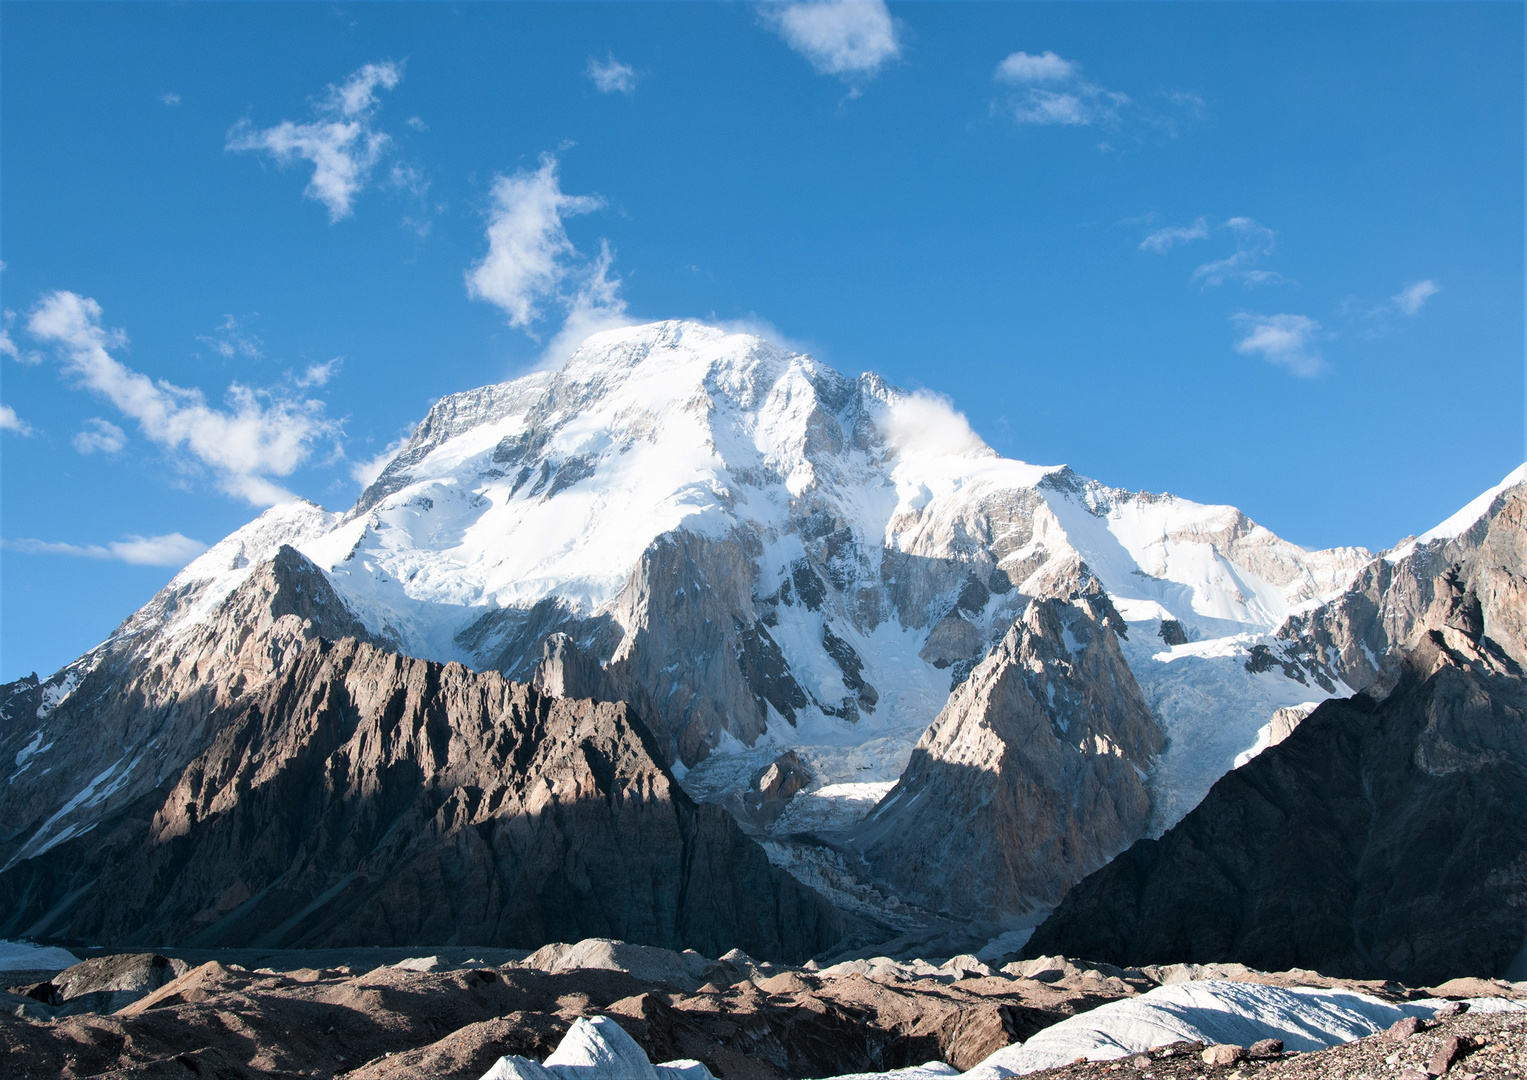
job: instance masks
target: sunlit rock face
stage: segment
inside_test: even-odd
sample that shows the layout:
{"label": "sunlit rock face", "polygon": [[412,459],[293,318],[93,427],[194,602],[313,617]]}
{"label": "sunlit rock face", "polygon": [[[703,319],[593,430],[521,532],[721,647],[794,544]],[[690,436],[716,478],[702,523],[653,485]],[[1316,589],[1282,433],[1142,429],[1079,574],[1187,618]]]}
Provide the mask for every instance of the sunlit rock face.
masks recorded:
{"label": "sunlit rock face", "polygon": [[[468,943],[522,947],[595,935],[721,954],[732,947],[798,961],[833,943],[840,931],[835,911],[775,866],[720,806],[696,806],[664,767],[650,733],[627,704],[554,697],[501,676],[412,658],[355,639],[308,636],[255,688],[208,684],[207,744],[156,788],[98,818],[91,829],[52,836],[0,874],[0,935],[211,946],[302,946]],[[218,609],[221,620],[277,598],[263,588],[271,576],[328,610],[344,610],[314,567],[286,546],[265,573],[255,574]],[[279,635],[268,625],[251,637],[274,645]]]}
{"label": "sunlit rock face", "polygon": [[902,780],[856,831],[851,842],[878,877],[892,884],[900,896],[935,910],[970,918],[1001,920],[1055,904],[1075,881],[1100,866],[1144,832],[1151,806],[1143,778],[1164,740],[1124,659],[1118,639],[1125,626],[1097,581],[1079,565],[1050,583],[1051,597],[1033,599],[1002,640],[959,687],[918,744]]}

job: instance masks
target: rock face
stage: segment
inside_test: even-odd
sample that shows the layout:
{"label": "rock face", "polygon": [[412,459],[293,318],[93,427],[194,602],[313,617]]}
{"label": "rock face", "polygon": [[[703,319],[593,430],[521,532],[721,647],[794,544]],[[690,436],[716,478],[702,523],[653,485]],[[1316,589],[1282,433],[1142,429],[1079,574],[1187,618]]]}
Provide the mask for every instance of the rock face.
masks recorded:
{"label": "rock face", "polygon": [[525,946],[597,936],[719,953],[736,946],[764,956],[804,957],[835,940],[836,916],[815,894],[775,868],[720,807],[694,805],[662,765],[650,735],[625,705],[552,698],[497,675],[410,659],[362,642],[309,640],[275,679],[211,719],[217,734],[171,783],[138,799],[121,813],[0,875],[1,934],[208,945],[467,943]]}
{"label": "rock face", "polygon": [[1119,962],[1236,961],[1263,968],[1300,966],[1336,973],[1434,983],[1458,974],[1502,973],[1522,953],[1527,919],[1527,683],[1523,683],[1527,644],[1527,486],[1515,475],[1441,526],[1370,565],[1348,593],[1291,623],[1286,637],[1331,658],[1331,668],[1370,689],[1352,700],[1323,704],[1276,744],[1218,782],[1200,806],[1158,841],[1143,841],[1076,887],[1031,940],[1028,949],[1094,956]]}
{"label": "rock face", "polygon": [[1392,686],[1397,669],[1384,670],[1384,658],[1415,643],[1424,632],[1464,619],[1476,638],[1483,637],[1521,666],[1527,667],[1527,492],[1526,465],[1437,528],[1376,559],[1361,570],[1349,588],[1309,612],[1292,617],[1277,635],[1288,642],[1284,651],[1324,678],[1339,678],[1356,690],[1376,685],[1381,692]]}
{"label": "rock face", "polygon": [[1096,580],[1079,564],[1051,586],[1060,595],[1032,601],[998,646],[971,673],[918,744],[905,775],[849,840],[879,878],[891,883],[899,895],[933,909],[966,917],[997,920],[1057,902],[1070,885],[1108,860],[1144,831],[1151,804],[1142,779],[1164,740],[1121,653],[1118,637],[1125,625]]}
{"label": "rock face", "polygon": [[1520,668],[1487,640],[1453,626],[1429,631],[1403,663],[1395,690],[1381,702],[1365,694],[1321,706],[1283,741],[1219,781],[1202,804],[1158,841],[1143,840],[1076,887],[1034,935],[1027,950],[1096,957],[1118,963],[1237,961],[1258,968],[1299,967],[1340,975],[1432,983],[1463,974],[1502,974],[1523,949],[1527,902],[1527,700]]}
{"label": "rock face", "polygon": [[219,729],[214,715],[286,670],[301,647],[319,635],[372,640],[314,565],[285,543],[309,530],[328,526],[334,517],[308,504],[295,503],[268,514],[207,552],[100,646],[42,684],[11,684],[0,709],[0,760],[15,764],[0,791],[0,870],[13,866],[84,830],[164,784],[207,746]]}

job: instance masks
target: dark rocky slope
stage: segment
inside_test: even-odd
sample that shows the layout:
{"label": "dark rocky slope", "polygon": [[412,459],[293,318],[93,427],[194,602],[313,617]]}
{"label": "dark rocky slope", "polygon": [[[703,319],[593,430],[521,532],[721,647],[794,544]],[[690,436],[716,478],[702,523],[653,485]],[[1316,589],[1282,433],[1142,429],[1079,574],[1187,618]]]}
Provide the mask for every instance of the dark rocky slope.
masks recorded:
{"label": "dark rocky slope", "polygon": [[[314,565],[291,546],[281,546],[200,621],[181,627],[174,620],[204,600],[205,582],[171,583],[113,633],[109,640],[47,680],[25,679],[0,686],[0,757],[8,774],[0,788],[0,868],[21,862],[68,836],[84,833],[166,783],[207,747],[232,709],[287,668],[305,643],[321,636],[334,640],[349,637],[375,642]],[[240,544],[234,562],[248,558]]]}
{"label": "dark rocky slope", "polygon": [[1033,937],[1026,953],[1081,955],[1119,963],[1236,961],[1265,969],[1301,967],[1338,975],[1432,982],[1453,976],[1503,973],[1523,949],[1527,906],[1527,701],[1520,666],[1483,632],[1478,597],[1455,589],[1453,600],[1405,657],[1392,693],[1382,699],[1367,695],[1321,705],[1289,738],[1220,780],[1201,805],[1158,841],[1143,840],[1075,887]]}
{"label": "dark rocky slope", "polygon": [[273,680],[208,717],[211,744],[167,782],[92,828],[0,873],[0,935],[112,943],[225,945],[470,944],[525,946],[597,935],[718,954],[737,946],[762,957],[803,958],[835,940],[837,916],[817,895],[778,870],[720,807],[694,805],[661,763],[650,735],[626,705],[551,697],[498,675],[411,659],[365,643],[309,639]]}

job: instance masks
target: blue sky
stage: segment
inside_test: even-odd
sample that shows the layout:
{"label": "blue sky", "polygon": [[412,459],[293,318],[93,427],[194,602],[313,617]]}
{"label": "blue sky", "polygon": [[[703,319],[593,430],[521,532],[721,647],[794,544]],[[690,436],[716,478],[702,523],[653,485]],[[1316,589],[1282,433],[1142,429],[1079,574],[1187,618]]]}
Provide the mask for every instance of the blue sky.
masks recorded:
{"label": "blue sky", "polygon": [[0,380],[0,679],[56,668],[100,640],[190,557],[287,491],[342,509],[358,495],[364,464],[410,428],[438,396],[525,373],[587,325],[680,316],[757,323],[839,367],[946,394],[999,452],[1038,463],[1064,463],[1110,484],[1232,504],[1298,544],[1386,546],[1441,519],[1523,460],[1523,6],[1503,4],[753,4],[30,4],[0,5],[0,296],[7,318]]}

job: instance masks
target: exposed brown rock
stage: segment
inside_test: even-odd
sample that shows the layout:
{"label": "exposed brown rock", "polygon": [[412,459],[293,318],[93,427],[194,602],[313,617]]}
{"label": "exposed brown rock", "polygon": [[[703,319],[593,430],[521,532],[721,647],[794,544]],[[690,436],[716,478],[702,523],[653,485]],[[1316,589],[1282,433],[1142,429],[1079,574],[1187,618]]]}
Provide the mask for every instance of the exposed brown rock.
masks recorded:
{"label": "exposed brown rock", "polygon": [[854,975],[824,979],[798,969],[771,978],[770,992],[746,979],[722,996],[657,989],[625,972],[590,968],[554,973],[514,964],[502,968],[423,972],[388,966],[357,976],[323,973],[316,981],[297,981],[296,970],[261,974],[209,961],[115,1015],[83,1015],[36,1023],[0,1012],[0,1077],[176,1075],[177,1060],[188,1059],[214,1076],[272,1075],[402,1080],[422,1075],[475,1080],[504,1053],[544,1060],[577,1016],[609,1015],[637,1040],[652,1060],[695,1057],[724,1080],[783,1080],[944,1060],[965,1069],[1008,1043],[1110,997],[1067,994],[1028,980],[985,978],[951,986],[931,978],[899,983]]}
{"label": "exposed brown rock", "polygon": [[548,697],[496,674],[414,660],[357,641],[309,640],[274,680],[211,718],[218,734],[172,783],[100,826],[0,875],[0,921],[15,930],[115,942],[147,941],[212,945],[468,943],[525,947],[597,936],[718,953],[739,945],[760,956],[801,959],[835,940],[836,916],[817,896],[774,867],[720,807],[695,805],[665,770],[645,728],[626,706]]}
{"label": "exposed brown rock", "polygon": [[1057,902],[1071,884],[1101,865],[1143,832],[1151,806],[1142,779],[1164,740],[1120,651],[1117,636],[1124,624],[1096,580],[1079,564],[1054,584],[1055,598],[1032,601],[998,646],[969,675],[919,742],[898,784],[854,832],[850,841],[877,877],[890,883],[901,897],[928,908],[971,918],[999,919]]}
{"label": "exposed brown rock", "polygon": [[1245,1059],[1247,1055],[1246,1048],[1232,1044],[1214,1044],[1203,1050],[1201,1056],[1204,1063],[1212,1067],[1230,1065]]}

